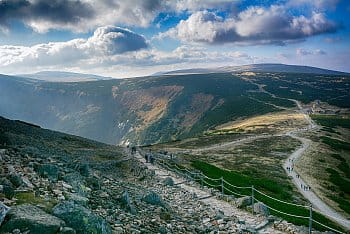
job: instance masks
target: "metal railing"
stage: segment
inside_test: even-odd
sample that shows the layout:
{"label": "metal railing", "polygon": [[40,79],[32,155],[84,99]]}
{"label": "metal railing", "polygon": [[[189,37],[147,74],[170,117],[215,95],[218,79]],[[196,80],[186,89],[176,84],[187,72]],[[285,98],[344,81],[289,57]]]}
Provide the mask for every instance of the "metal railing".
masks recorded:
{"label": "metal railing", "polygon": [[[225,191],[228,191],[229,193],[239,197],[250,196],[252,200],[252,212],[254,215],[254,209],[253,205],[255,201],[263,203],[267,208],[277,213],[288,216],[296,218],[304,219],[309,221],[308,224],[309,228],[308,233],[312,233],[312,226],[314,222],[324,228],[337,233],[344,234],[344,232],[328,226],[314,219],[313,216],[314,211],[312,205],[307,205],[297,204],[281,200],[273,197],[264,193],[257,189],[253,186],[239,186],[232,184],[224,179],[223,177],[217,178],[212,178],[205,175],[201,172],[193,172],[188,169],[184,167],[181,167],[176,164],[170,165],[164,160],[157,159],[157,163],[168,170],[172,171],[189,179],[191,178],[195,181],[200,183],[201,187],[206,185],[210,187],[218,189],[222,195],[225,195]],[[268,199],[275,202],[279,202],[283,204],[304,208],[309,210],[309,215],[307,216],[293,214],[282,211],[272,207],[266,204],[262,202],[256,198],[255,192]],[[243,189],[250,189],[252,193],[248,194],[243,194],[239,190]],[[327,215],[320,213],[321,214],[332,219],[338,220],[337,218]]]}

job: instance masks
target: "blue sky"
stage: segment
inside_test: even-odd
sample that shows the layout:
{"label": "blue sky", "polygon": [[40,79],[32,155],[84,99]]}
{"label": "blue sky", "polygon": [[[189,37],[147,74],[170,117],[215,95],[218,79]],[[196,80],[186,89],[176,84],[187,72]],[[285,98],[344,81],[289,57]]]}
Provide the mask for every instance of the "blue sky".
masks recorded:
{"label": "blue sky", "polygon": [[91,73],[116,77],[128,77],[146,75],[161,71],[186,68],[211,67],[257,63],[279,63],[307,65],[350,72],[350,1],[346,0],[183,0],[107,0],[103,1],[93,0],[0,0],[0,73],[6,74],[31,73],[46,70],[56,70]]}

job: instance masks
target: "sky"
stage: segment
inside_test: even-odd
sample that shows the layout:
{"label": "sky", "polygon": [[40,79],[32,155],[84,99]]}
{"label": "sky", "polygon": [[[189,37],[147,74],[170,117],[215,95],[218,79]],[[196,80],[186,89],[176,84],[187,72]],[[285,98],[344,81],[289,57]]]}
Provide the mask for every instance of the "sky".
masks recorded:
{"label": "sky", "polygon": [[242,65],[256,63],[281,63],[314,66],[329,69],[350,72],[350,0],[126,0],[0,0],[0,74],[20,74],[44,71],[65,71],[95,74],[119,78],[150,75],[157,72],[191,68],[199,68]]}

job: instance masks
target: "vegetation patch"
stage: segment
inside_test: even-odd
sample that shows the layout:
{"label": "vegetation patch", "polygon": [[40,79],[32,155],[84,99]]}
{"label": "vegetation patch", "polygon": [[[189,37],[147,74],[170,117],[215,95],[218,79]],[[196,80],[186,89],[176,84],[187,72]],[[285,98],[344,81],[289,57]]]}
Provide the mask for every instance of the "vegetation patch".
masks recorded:
{"label": "vegetation patch", "polygon": [[326,136],[322,136],[320,137],[322,142],[330,146],[332,149],[337,150],[350,150],[350,143],[340,140]]}
{"label": "vegetation patch", "polygon": [[318,124],[326,127],[326,129],[331,129],[337,127],[341,127],[350,129],[350,118],[349,116],[335,115],[318,115],[314,114],[309,116]]}
{"label": "vegetation patch", "polygon": [[[282,184],[278,184],[274,181],[268,178],[259,177],[261,178],[250,177],[234,171],[227,171],[201,161],[192,161],[192,166],[203,173],[207,176],[213,178],[219,178],[223,177],[228,182],[237,186],[249,186],[254,185],[255,188],[266,193],[271,196],[284,201],[293,202],[293,196],[290,194],[291,190],[291,185]],[[306,217],[309,217],[309,209],[301,207],[298,207],[287,204],[272,200],[256,192],[255,191],[254,198],[273,208],[283,212]],[[309,219],[292,217],[270,210],[270,213],[284,219],[297,225],[301,225],[308,226]],[[312,218],[323,224],[342,231],[342,228],[324,216],[314,211]],[[243,190],[235,191],[247,196],[251,196],[251,188]],[[323,231],[327,230],[314,222],[313,227],[319,230]],[[211,187],[220,189],[220,183]],[[225,194],[230,194],[230,192],[225,190]],[[207,182],[212,182],[208,180]]]}

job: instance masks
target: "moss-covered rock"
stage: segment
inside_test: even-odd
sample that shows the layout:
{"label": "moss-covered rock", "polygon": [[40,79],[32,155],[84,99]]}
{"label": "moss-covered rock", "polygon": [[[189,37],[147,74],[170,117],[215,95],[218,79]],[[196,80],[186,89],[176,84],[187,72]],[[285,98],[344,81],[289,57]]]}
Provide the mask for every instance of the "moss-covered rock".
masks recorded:
{"label": "moss-covered rock", "polygon": [[76,233],[85,233],[104,234],[108,234],[112,233],[110,225],[102,218],[83,206],[72,201],[66,201],[61,203],[54,207],[53,212],[54,215],[64,220],[68,226],[76,230]]}
{"label": "moss-covered rock", "polygon": [[66,226],[65,225],[64,221],[56,217],[51,215],[36,207],[31,205],[21,205],[12,207],[10,211],[7,215],[4,223],[0,229],[0,233],[11,232],[16,229],[23,231],[28,229],[32,233],[45,233],[49,234],[58,232],[62,226]]}

